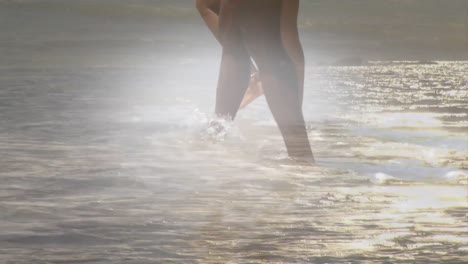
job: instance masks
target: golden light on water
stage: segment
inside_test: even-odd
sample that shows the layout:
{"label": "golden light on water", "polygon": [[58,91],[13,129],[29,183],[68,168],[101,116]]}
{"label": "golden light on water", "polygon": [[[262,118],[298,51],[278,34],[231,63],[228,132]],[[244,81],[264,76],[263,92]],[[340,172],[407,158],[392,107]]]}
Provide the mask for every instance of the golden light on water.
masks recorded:
{"label": "golden light on water", "polygon": [[[362,237],[345,243],[338,243],[329,249],[349,254],[377,251],[385,249],[406,248],[413,250],[434,245],[441,245],[445,243],[453,243],[461,245],[468,243],[468,237],[458,235],[466,231],[466,211],[461,209],[462,216],[454,217],[442,211],[452,208],[468,208],[468,202],[467,198],[468,192],[464,186],[442,186],[438,185],[432,186],[406,185],[402,186],[378,186],[367,188],[345,189],[343,195],[352,195],[361,194],[365,195],[368,205],[371,209],[373,203],[385,203],[384,208],[376,207],[376,212],[344,216],[343,221],[346,225],[342,227],[344,231],[352,232],[359,238],[359,233],[366,234]],[[363,232],[361,230],[363,222],[367,222],[370,229]]]}
{"label": "golden light on water", "polygon": [[[0,0],[0,202],[0,263],[104,263],[127,264],[180,263],[419,263],[465,263],[468,252],[467,222],[468,150],[468,61],[419,61],[428,59],[467,60],[464,30],[466,1],[413,0],[409,1],[368,0],[344,1],[315,0],[301,2],[300,31],[307,59],[305,92],[303,110],[317,166],[303,166],[288,159],[282,138],[264,98],[260,98],[240,112],[235,122],[220,121],[221,130],[211,128],[221,48],[205,27],[191,1],[157,0],[70,1],[56,0]],[[347,61],[355,66],[339,65]]]}

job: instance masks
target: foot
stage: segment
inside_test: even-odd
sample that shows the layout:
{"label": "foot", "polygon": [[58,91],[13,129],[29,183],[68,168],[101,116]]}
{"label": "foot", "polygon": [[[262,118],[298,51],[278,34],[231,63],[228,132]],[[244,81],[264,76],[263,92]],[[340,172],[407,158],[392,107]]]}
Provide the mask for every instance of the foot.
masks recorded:
{"label": "foot", "polygon": [[251,74],[249,85],[249,86],[245,94],[239,109],[243,109],[257,98],[263,95],[264,93],[262,86],[262,84],[259,77],[259,72],[255,72]]}

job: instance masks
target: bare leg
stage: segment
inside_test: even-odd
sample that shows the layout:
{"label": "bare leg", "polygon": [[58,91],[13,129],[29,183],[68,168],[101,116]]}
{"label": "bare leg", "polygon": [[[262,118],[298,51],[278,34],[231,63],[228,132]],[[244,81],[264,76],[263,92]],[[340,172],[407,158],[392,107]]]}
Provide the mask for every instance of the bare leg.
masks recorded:
{"label": "bare leg", "polygon": [[[282,0],[281,11],[280,28],[282,43],[287,53],[292,60],[294,64],[300,88],[300,99],[302,105],[304,91],[305,61],[303,49],[300,40],[297,22],[298,21],[299,7],[299,0]],[[241,105],[241,109],[248,105],[258,97],[264,94],[261,81],[254,76],[250,82],[249,89],[248,89]]]}
{"label": "bare leg", "polygon": [[287,52],[289,56],[292,60],[295,66],[301,92],[300,93],[301,103],[303,98],[304,88],[305,62],[304,53],[300,40],[297,22],[298,18],[299,8],[299,0],[282,0],[281,17],[281,37],[283,45]]}
{"label": "bare leg", "polygon": [[237,15],[234,11],[235,6],[223,5],[221,9],[220,22],[220,39],[223,44],[223,52],[219,78],[218,82],[215,113],[219,116],[234,119],[236,115],[249,83],[250,73],[250,58],[242,40],[241,35],[240,28],[234,23]]}
{"label": "bare leg", "polygon": [[[297,23],[299,11],[299,0],[282,0],[281,11],[280,27],[282,43],[287,53],[292,60],[296,69],[296,72],[300,88],[300,99],[302,105],[304,91],[305,61],[303,49],[300,40]],[[248,105],[258,97],[264,94],[262,87],[262,83],[257,76],[258,72],[253,74],[246,94],[241,104],[241,109]]]}
{"label": "bare leg", "polygon": [[219,42],[220,42],[219,33],[219,12],[220,0],[196,0],[196,6],[202,18],[207,26]]}
{"label": "bare leg", "polygon": [[250,55],[253,57],[259,68],[260,74],[260,78],[262,82],[268,104],[283,136],[289,156],[292,158],[313,162],[313,155],[311,151],[302,111],[302,101],[301,90],[294,65],[283,46],[281,38],[280,25],[281,10],[282,0],[229,0],[234,2],[239,7],[235,10],[237,15],[235,21],[241,28],[242,35]]}
{"label": "bare leg", "polygon": [[[206,25],[211,31],[218,41],[220,43],[222,43],[220,36],[220,28],[219,16],[220,10],[221,0],[197,0],[196,3],[197,8]],[[240,109],[244,108],[258,97],[263,95],[263,91],[261,85],[258,75],[258,71],[252,64],[251,71],[251,78],[248,84],[248,89],[246,89],[244,97],[240,105]]]}
{"label": "bare leg", "polygon": [[[304,73],[305,63],[303,50],[300,42],[297,24],[299,5],[299,0],[282,0],[281,17],[281,34],[282,42],[288,54],[294,63],[301,90],[301,98],[303,97],[304,77]],[[219,13],[221,0],[196,0],[196,6],[206,24],[218,41],[221,42],[219,36]],[[249,83],[249,85],[241,104],[240,109],[244,108],[257,98],[264,94],[261,83],[258,76],[258,71],[252,67],[252,77]]]}
{"label": "bare leg", "polygon": [[244,97],[240,106],[240,109],[243,109],[257,98],[263,95],[264,93],[258,71],[256,71],[251,74],[249,85]]}

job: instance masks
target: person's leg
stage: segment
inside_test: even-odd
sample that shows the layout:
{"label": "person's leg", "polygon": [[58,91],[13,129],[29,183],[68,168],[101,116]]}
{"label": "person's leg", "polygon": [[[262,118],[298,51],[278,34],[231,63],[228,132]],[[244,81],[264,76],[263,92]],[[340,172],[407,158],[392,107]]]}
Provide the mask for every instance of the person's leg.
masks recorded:
{"label": "person's leg", "polygon": [[228,1],[224,0],[222,6],[220,16],[220,39],[223,44],[223,51],[217,90],[215,113],[219,116],[227,118],[234,119],[236,115],[249,83],[250,73],[250,58],[242,40],[237,14],[238,7],[236,1]]}
{"label": "person's leg", "polygon": [[280,24],[281,8],[282,0],[235,0],[240,3],[241,8],[238,9],[242,35],[246,44],[249,54],[253,57],[259,68],[261,80],[268,104],[282,134],[289,154],[291,158],[300,159],[304,159],[313,162],[313,156],[310,146],[302,112],[302,103],[301,90],[294,65],[284,48],[281,39]]}
{"label": "person's leg", "polygon": [[[305,72],[305,61],[303,49],[300,41],[298,27],[297,23],[299,11],[299,0],[282,0],[280,26],[281,37],[283,45],[287,53],[292,60],[296,69],[296,75],[297,75],[300,87],[300,91],[301,105],[303,100]],[[248,89],[240,107],[241,109],[245,107],[260,96],[264,94],[261,83],[258,77],[258,72],[253,72]]]}
{"label": "person's leg", "polygon": [[260,79],[258,70],[254,69],[253,68],[251,75],[248,88],[242,101],[240,107],[241,110],[251,103],[256,99],[261,96],[265,94],[264,93]]}
{"label": "person's leg", "polygon": [[196,6],[202,18],[207,26],[216,38],[219,42],[220,41],[219,36],[219,17],[220,1],[222,0],[196,0]]}
{"label": "person's leg", "polygon": [[[220,32],[219,19],[221,0],[196,0],[196,6],[202,18],[207,26],[216,38],[220,44],[222,39],[219,36]],[[250,81],[248,84],[248,89],[246,89],[245,94],[239,108],[242,109],[248,105],[257,98],[263,94],[261,83],[258,77],[258,71],[252,64],[251,69],[251,76]]]}
{"label": "person's leg", "polygon": [[282,42],[289,56],[292,60],[295,66],[298,79],[301,91],[301,102],[303,97],[304,83],[305,67],[305,63],[304,52],[300,40],[298,28],[298,24],[299,4],[300,0],[282,0],[281,17],[281,30],[280,28]]}

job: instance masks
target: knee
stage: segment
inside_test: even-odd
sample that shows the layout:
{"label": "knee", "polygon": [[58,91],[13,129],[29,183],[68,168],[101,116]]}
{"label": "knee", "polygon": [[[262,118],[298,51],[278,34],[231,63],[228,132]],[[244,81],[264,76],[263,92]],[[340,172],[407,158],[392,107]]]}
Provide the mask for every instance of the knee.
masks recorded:
{"label": "knee", "polygon": [[202,16],[208,11],[209,7],[209,5],[208,0],[196,0],[196,7],[199,12]]}
{"label": "knee", "polygon": [[208,11],[211,11],[217,14],[220,12],[221,0],[196,0],[196,7],[202,16],[207,14]]}

